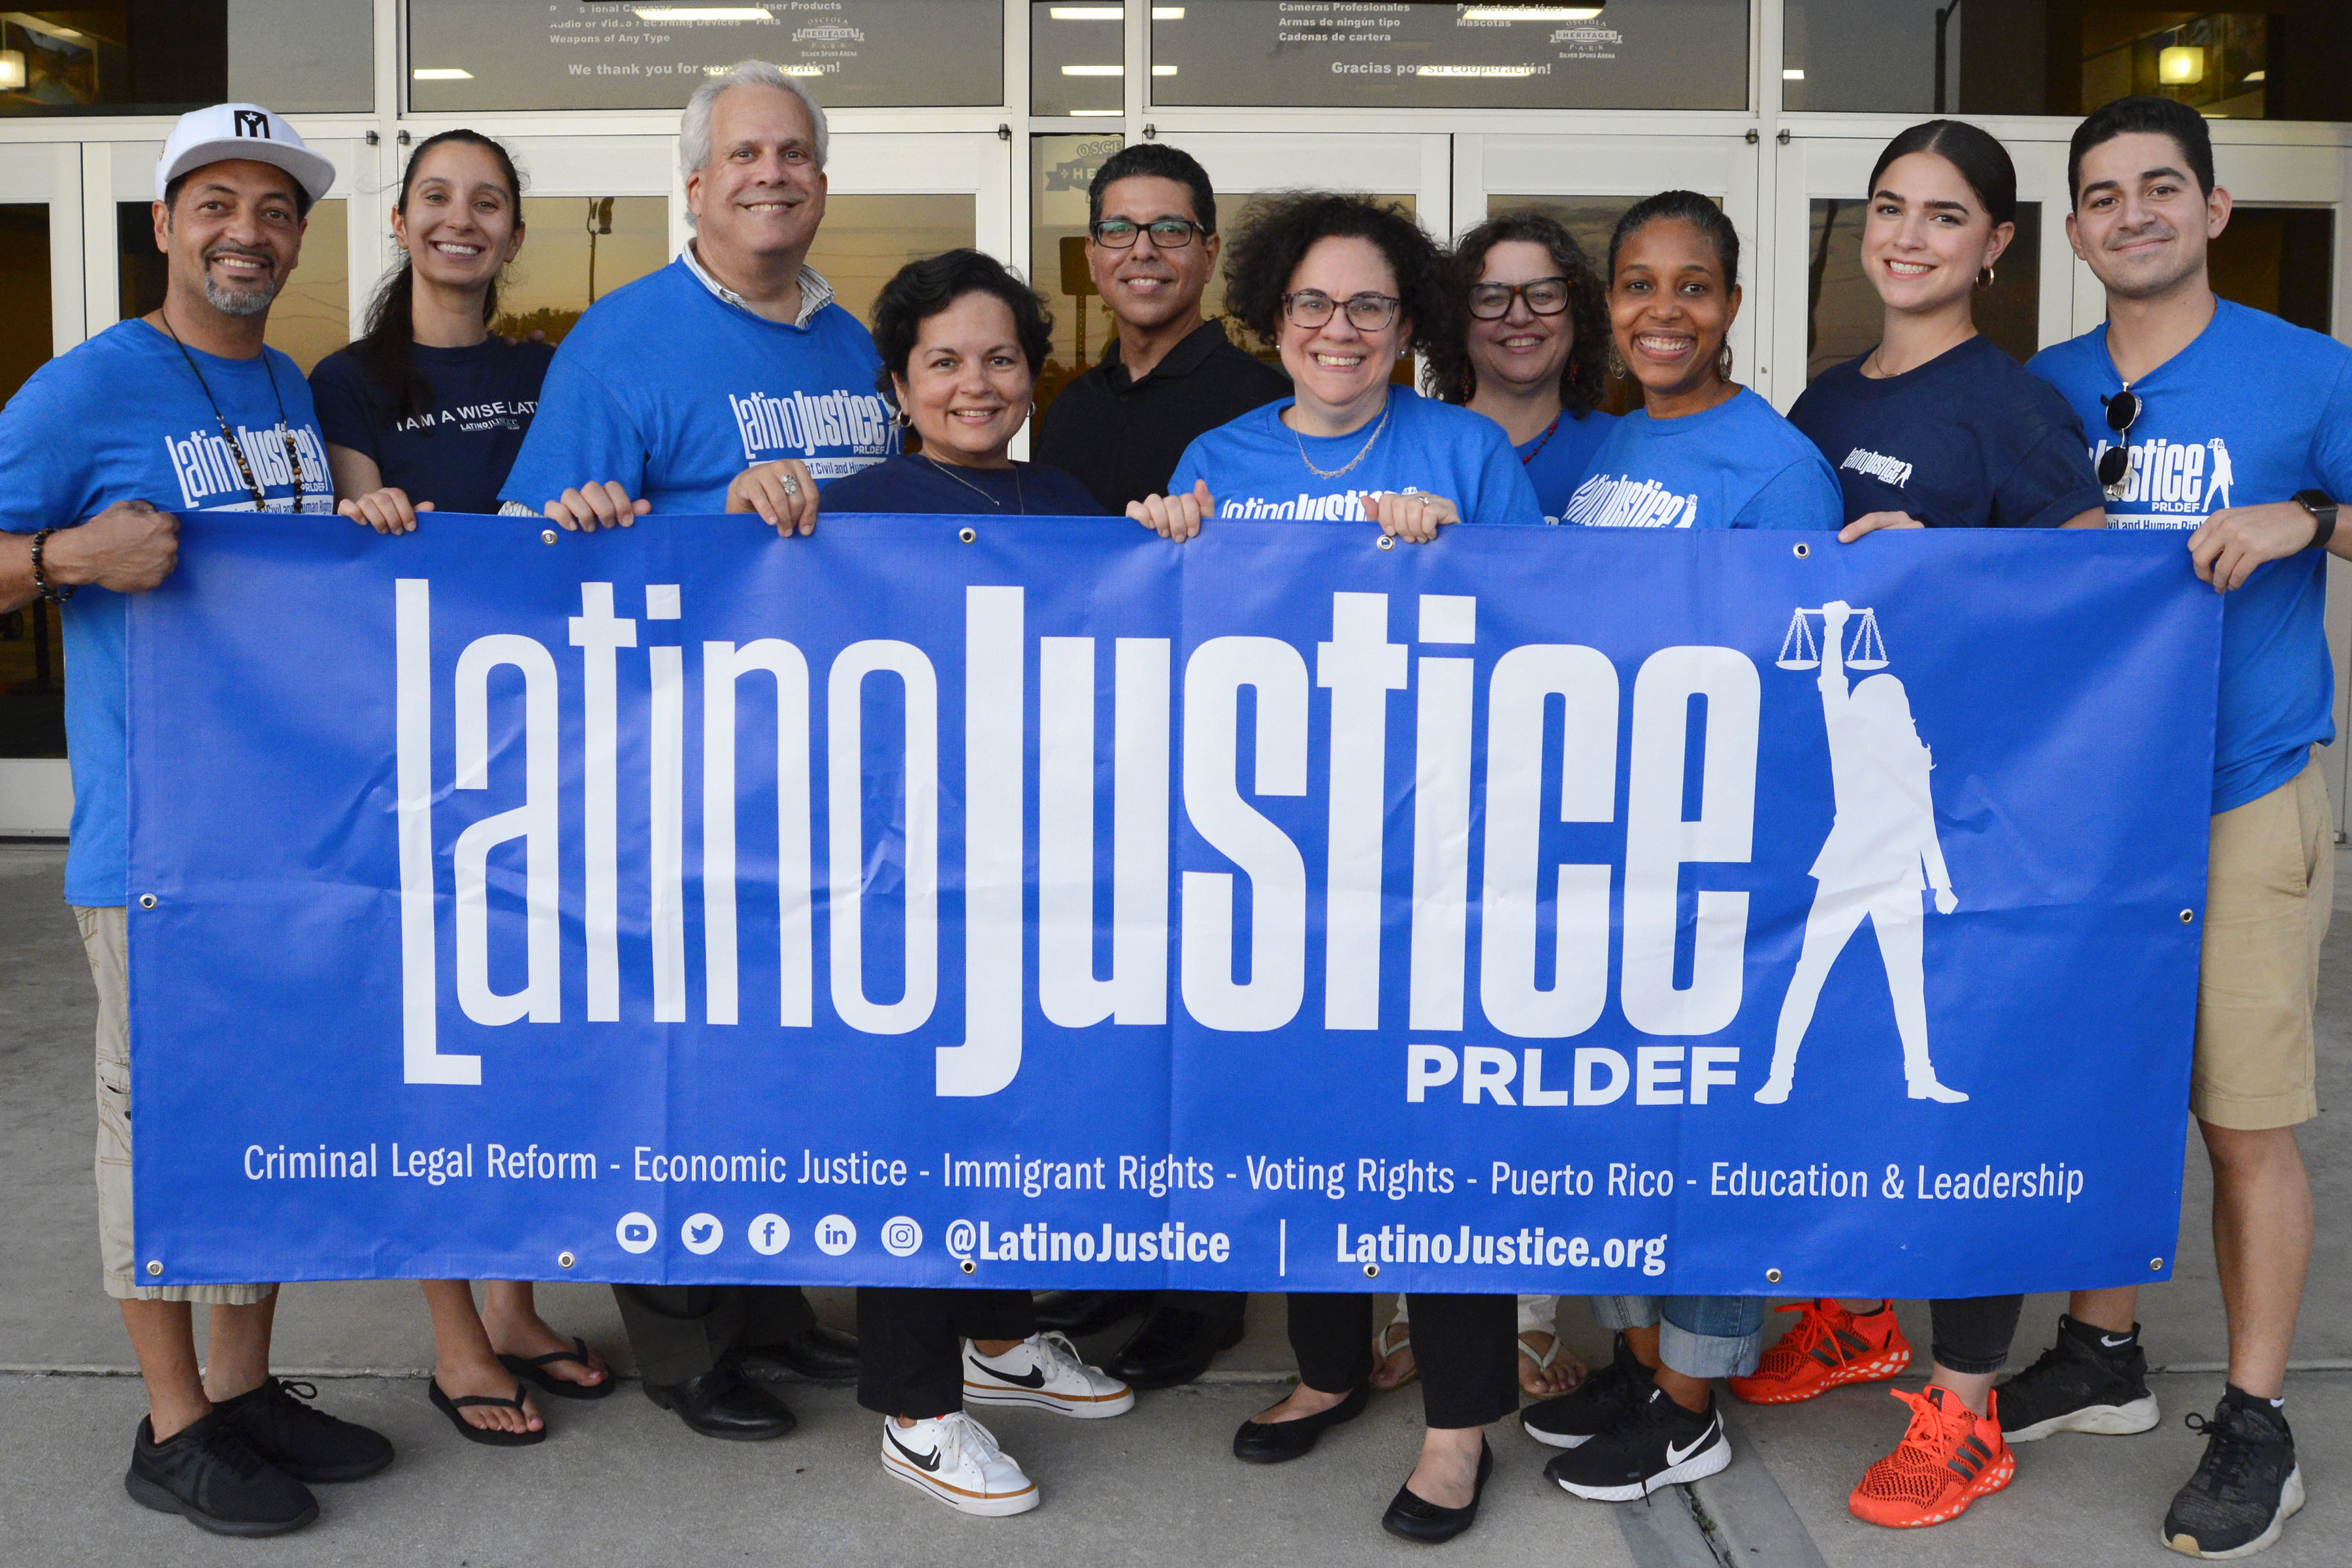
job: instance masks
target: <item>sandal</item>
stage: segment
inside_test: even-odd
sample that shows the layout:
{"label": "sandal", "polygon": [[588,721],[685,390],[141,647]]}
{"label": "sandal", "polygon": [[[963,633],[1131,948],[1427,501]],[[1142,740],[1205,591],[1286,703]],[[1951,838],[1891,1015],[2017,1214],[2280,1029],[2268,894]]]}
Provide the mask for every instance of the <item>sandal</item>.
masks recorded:
{"label": "sandal", "polygon": [[532,1446],[545,1440],[549,1429],[513,1431],[478,1427],[463,1419],[462,1409],[471,1406],[508,1407],[520,1412],[523,1409],[523,1391],[519,1384],[512,1398],[472,1394],[452,1399],[439,1386],[436,1378],[428,1382],[431,1403],[444,1413],[465,1438],[480,1445],[509,1447]]}
{"label": "sandal", "polygon": [[584,1385],[551,1375],[545,1369],[553,1363],[572,1362],[588,1368],[594,1366],[583,1338],[574,1337],[572,1350],[556,1352],[530,1359],[513,1355],[499,1355],[499,1363],[520,1378],[525,1379],[543,1392],[557,1397],[579,1400],[599,1400],[614,1392],[615,1382],[608,1367],[603,1383]]}
{"label": "sandal", "polygon": [[[1391,1321],[1375,1335],[1376,1371],[1386,1366],[1391,1358],[1402,1350],[1410,1351],[1410,1320]],[[1389,1385],[1387,1391],[1403,1388],[1418,1377],[1418,1363],[1416,1356],[1412,1364],[1394,1384]]]}
{"label": "sandal", "polygon": [[[1554,1331],[1538,1328],[1524,1331],[1515,1339],[1518,1354],[1533,1363],[1538,1376],[1549,1370],[1563,1355],[1565,1347],[1562,1338]],[[1527,1342],[1528,1333],[1544,1333],[1550,1339],[1549,1349],[1539,1353]],[[1576,1384],[1571,1384],[1568,1391],[1551,1391],[1541,1394],[1541,1397],[1554,1397],[1560,1392],[1572,1392]],[[1528,1387],[1523,1378],[1520,1385],[1523,1392],[1537,1395],[1538,1391]]]}

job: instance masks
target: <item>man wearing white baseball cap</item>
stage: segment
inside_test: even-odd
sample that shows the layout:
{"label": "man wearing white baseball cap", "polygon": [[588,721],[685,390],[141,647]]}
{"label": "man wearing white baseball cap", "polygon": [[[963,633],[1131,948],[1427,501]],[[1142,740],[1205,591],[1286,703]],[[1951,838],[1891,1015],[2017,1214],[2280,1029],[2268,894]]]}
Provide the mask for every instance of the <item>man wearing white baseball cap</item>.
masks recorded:
{"label": "man wearing white baseball cap", "polygon": [[[97,987],[97,1160],[103,1285],[119,1303],[150,1396],[124,1485],[136,1500],[218,1533],[254,1537],[300,1529],[319,1511],[306,1483],[357,1479],[384,1468],[394,1455],[383,1436],[320,1413],[268,1372],[275,1286],[148,1283],[133,1254],[127,978],[126,636],[128,596],[157,587],[177,564],[177,511],[227,510],[334,515],[332,481],[306,380],[290,361],[263,342],[268,310],[299,260],[307,210],[331,184],[334,170],[274,113],[249,104],[221,104],[181,118],[158,164],[152,235],[168,259],[166,300],[150,315],[119,323],[47,363],[0,412],[0,612],[42,598],[62,606],[68,660],[67,731],[76,800],[65,881]],[[190,1303],[209,1303],[209,1352],[199,1371]]]}

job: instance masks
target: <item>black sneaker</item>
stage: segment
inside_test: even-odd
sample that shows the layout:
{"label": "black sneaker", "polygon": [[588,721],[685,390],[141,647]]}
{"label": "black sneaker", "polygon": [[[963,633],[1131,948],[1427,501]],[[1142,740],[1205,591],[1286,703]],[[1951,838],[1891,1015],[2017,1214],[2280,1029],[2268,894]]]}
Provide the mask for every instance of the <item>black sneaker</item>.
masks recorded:
{"label": "black sneaker", "polygon": [[142,1417],[137,1431],[132,1459],[124,1479],[125,1490],[135,1501],[159,1511],[180,1514],[207,1531],[227,1536],[259,1537],[289,1533],[310,1523],[319,1512],[315,1499],[305,1486],[259,1458],[217,1410],[163,1442],[154,1442],[151,1420]]}
{"label": "black sneaker", "polygon": [[215,1405],[215,1413],[235,1429],[257,1455],[298,1481],[313,1484],[355,1481],[381,1471],[392,1462],[394,1449],[387,1439],[373,1430],[335,1418],[304,1402],[317,1398],[315,1384],[289,1383],[272,1377],[259,1387]]}
{"label": "black sneaker", "polygon": [[2210,1421],[2193,1411],[2185,1419],[2189,1428],[2206,1436],[2207,1448],[2194,1475],[2176,1494],[2163,1525],[2164,1544],[2177,1552],[2202,1559],[2234,1559],[2256,1554],[2277,1542],[2284,1521],[2306,1501],[2292,1434],[2282,1411],[2230,1385]]}
{"label": "black sneaker", "polygon": [[1722,1471],[1731,1461],[1731,1449],[1713,1395],[1704,1412],[1687,1411],[1652,1384],[1643,1402],[1590,1440],[1554,1458],[1546,1467],[1546,1476],[1574,1495],[1595,1500],[1630,1502],[1659,1488],[1694,1480]]}
{"label": "black sneaker", "polygon": [[1536,1440],[1556,1447],[1575,1448],[1610,1427],[1645,1399],[1654,1384],[1654,1372],[1635,1358],[1622,1332],[1615,1337],[1612,1363],[1593,1373],[1575,1391],[1531,1405],[1521,1411],[1523,1428]]}
{"label": "black sneaker", "polygon": [[2135,1336],[2126,1347],[2106,1346],[2101,1331],[2062,1315],[2060,1331],[2053,1346],[2025,1371],[1998,1385],[1998,1415],[2007,1443],[2032,1442],[2060,1432],[2113,1435],[2135,1434],[2151,1429],[2159,1420],[2158,1401],[2147,1384],[2147,1364],[2145,1352]]}

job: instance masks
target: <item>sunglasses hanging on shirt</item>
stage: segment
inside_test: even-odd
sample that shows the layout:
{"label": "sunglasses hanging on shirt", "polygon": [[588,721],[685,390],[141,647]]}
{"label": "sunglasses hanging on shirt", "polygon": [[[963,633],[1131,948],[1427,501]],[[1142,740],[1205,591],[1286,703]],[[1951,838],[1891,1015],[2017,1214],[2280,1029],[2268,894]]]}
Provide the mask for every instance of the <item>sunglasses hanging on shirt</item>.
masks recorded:
{"label": "sunglasses hanging on shirt", "polygon": [[2105,424],[2118,438],[2118,444],[2102,454],[2097,464],[2097,479],[2109,493],[2109,499],[2120,499],[2119,493],[2130,471],[2129,431],[2143,410],[2142,400],[2126,387],[2111,397],[2102,397]]}

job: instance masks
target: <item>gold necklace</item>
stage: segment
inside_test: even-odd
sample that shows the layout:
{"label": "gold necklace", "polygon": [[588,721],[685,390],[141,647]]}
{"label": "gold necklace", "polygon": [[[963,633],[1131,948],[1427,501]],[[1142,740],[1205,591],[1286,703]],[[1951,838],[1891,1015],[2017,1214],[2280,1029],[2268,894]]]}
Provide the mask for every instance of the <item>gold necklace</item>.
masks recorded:
{"label": "gold necklace", "polygon": [[1303,464],[1318,477],[1328,479],[1344,476],[1360,464],[1370,453],[1384,429],[1392,410],[1392,405],[1385,409],[1370,436],[1353,459],[1339,468],[1326,471],[1317,467],[1307,456],[1300,433],[1294,427],[1293,433]]}

